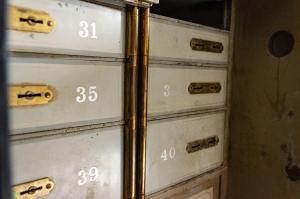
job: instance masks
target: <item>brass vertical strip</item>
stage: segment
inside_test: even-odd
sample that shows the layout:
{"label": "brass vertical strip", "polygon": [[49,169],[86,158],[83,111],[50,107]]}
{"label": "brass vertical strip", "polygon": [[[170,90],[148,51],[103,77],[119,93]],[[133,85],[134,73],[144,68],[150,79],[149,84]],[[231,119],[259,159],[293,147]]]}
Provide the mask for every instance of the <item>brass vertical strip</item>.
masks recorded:
{"label": "brass vertical strip", "polygon": [[138,57],[138,20],[138,8],[135,6],[128,6],[126,12],[126,40],[127,38],[126,55],[125,77],[124,79],[125,83],[124,90],[124,118],[125,122],[124,129],[124,160],[123,193],[123,199],[134,199],[136,196],[136,190],[135,192],[136,184],[136,133],[137,125],[136,121],[137,115],[137,79],[138,73],[137,69]]}
{"label": "brass vertical strip", "polygon": [[137,199],[145,199],[145,189],[146,167],[146,151],[147,129],[147,114],[148,92],[148,73],[149,51],[149,20],[150,8],[140,8],[140,19],[139,56],[139,67],[138,90],[138,111],[137,116],[138,114],[137,133],[137,175],[137,189],[136,187],[137,195]]}

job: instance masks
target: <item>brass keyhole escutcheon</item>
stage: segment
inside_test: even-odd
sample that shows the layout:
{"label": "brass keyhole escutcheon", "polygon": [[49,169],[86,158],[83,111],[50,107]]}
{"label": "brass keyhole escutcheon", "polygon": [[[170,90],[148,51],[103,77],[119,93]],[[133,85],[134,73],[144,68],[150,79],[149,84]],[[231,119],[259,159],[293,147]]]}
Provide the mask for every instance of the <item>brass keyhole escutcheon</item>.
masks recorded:
{"label": "brass keyhole escutcheon", "polygon": [[49,103],[54,100],[55,95],[55,91],[53,87],[46,85],[28,85],[24,84],[26,85],[13,85],[9,87],[10,97],[10,106],[13,107],[31,106],[40,105],[45,105]]}
{"label": "brass keyhole escutcheon", "polygon": [[192,50],[197,51],[203,51],[215,53],[222,53],[224,49],[224,47],[222,43],[220,42],[212,41],[201,39],[193,38],[190,43]]}
{"label": "brass keyhole escutcheon", "polygon": [[190,83],[189,87],[188,88],[189,93],[193,95],[196,94],[205,94],[220,93],[222,88],[221,84],[217,82],[198,82],[200,83],[194,82],[196,83]]}
{"label": "brass keyhole escutcheon", "polygon": [[44,179],[39,179],[34,181],[28,182],[21,184],[17,185],[13,187],[13,191],[14,199],[31,199],[44,198],[44,196],[47,196],[53,190],[55,185],[53,181],[49,178],[42,178]]}
{"label": "brass keyhole escutcheon", "polygon": [[16,6],[10,6],[9,19],[9,28],[16,31],[34,32],[41,33],[50,33],[53,29],[55,27],[55,23],[48,13],[38,10]]}
{"label": "brass keyhole escutcheon", "polygon": [[217,136],[214,136],[210,137],[198,140],[191,142],[188,143],[186,147],[186,151],[189,153],[193,153],[198,151],[213,147],[217,145],[218,145],[219,141],[219,137]]}

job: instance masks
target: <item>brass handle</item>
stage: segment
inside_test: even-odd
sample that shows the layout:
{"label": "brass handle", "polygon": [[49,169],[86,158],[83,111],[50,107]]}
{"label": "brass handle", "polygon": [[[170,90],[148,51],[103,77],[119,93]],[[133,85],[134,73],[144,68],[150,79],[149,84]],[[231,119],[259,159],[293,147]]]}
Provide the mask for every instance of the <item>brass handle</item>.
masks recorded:
{"label": "brass handle", "polygon": [[219,142],[219,137],[217,136],[213,136],[204,139],[198,140],[188,143],[186,147],[186,151],[189,153],[191,153],[205,149],[210,148],[216,146]]}
{"label": "brass handle", "polygon": [[190,43],[192,50],[199,51],[203,51],[217,53],[222,53],[224,49],[224,47],[222,43],[220,42],[218,42],[206,40],[201,39],[193,38]]}
{"label": "brass handle", "polygon": [[190,94],[203,94],[216,93],[220,93],[222,88],[221,84],[213,82],[214,83],[190,83],[188,90]]}

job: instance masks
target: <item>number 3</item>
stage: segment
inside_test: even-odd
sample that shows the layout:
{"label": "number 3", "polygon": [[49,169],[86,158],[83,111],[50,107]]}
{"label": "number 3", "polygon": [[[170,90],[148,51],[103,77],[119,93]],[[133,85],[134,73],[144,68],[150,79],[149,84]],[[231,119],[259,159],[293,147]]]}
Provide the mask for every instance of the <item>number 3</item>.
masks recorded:
{"label": "number 3", "polygon": [[163,92],[165,97],[169,97],[171,92],[170,90],[170,86],[168,85],[164,85],[164,92]]}
{"label": "number 3", "polygon": [[88,179],[87,180],[86,172],[84,170],[80,170],[78,173],[78,176],[82,178],[78,180],[78,185],[82,186],[82,185],[86,184]]}
{"label": "number 3", "polygon": [[85,102],[86,98],[85,92],[85,88],[83,87],[79,87],[75,90],[81,95],[76,97],[76,101],[79,103]]}

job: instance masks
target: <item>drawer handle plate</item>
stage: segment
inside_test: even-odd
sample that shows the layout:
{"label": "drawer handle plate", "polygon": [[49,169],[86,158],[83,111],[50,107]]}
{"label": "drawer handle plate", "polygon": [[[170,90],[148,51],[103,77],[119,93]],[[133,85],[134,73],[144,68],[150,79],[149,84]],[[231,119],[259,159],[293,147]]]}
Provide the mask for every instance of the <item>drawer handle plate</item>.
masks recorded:
{"label": "drawer handle plate", "polygon": [[203,139],[194,141],[187,144],[186,151],[189,153],[194,153],[194,152],[202,150],[216,146],[219,142],[219,137],[217,136],[214,136]]}
{"label": "drawer handle plate", "polygon": [[224,49],[224,47],[222,43],[220,42],[205,40],[201,39],[193,38],[190,43],[192,50],[197,51],[203,51],[215,53],[222,53]]}
{"label": "drawer handle plate", "polygon": [[55,91],[52,87],[45,85],[13,85],[9,87],[9,103],[11,107],[12,107],[32,106],[37,105],[44,105],[54,100]]}
{"label": "drawer handle plate", "polygon": [[188,90],[190,94],[203,94],[216,93],[220,93],[222,89],[222,87],[220,83],[214,82],[212,83],[190,83]]}
{"label": "drawer handle plate", "polygon": [[31,32],[44,33],[48,33],[52,31],[55,26],[55,22],[54,21],[49,15],[49,14],[43,11],[35,10],[17,6],[10,6],[9,15],[10,13],[9,20],[9,28],[13,30],[20,31]]}
{"label": "drawer handle plate", "polygon": [[13,193],[14,199],[34,199],[48,195],[53,189],[55,185],[55,184],[51,179],[47,178],[42,178],[44,179],[41,179],[17,185],[13,187]]}

